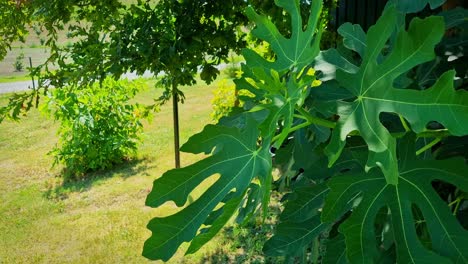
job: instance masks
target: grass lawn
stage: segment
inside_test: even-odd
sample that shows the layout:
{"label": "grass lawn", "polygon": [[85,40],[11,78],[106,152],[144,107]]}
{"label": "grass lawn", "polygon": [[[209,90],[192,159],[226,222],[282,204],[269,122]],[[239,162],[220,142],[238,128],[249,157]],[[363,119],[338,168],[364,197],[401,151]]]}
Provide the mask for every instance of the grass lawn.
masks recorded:
{"label": "grass lawn", "polygon": [[[24,81],[31,81],[32,84],[32,82],[31,77],[23,72],[18,72],[20,73],[11,74],[8,76],[1,76],[0,74],[0,83],[8,83]],[[37,82],[37,79],[36,80]]]}
{"label": "grass lawn", "polygon": [[[57,142],[56,129],[58,124],[40,114],[37,110],[32,110],[20,123],[8,122],[0,123],[0,263],[143,263],[147,261],[141,254],[143,243],[151,235],[145,226],[152,217],[171,214],[179,210],[174,204],[168,203],[157,209],[145,207],[144,202],[154,180],[167,170],[173,167],[172,125],[171,104],[167,104],[154,117],[153,121],[145,124],[144,141],[140,147],[139,155],[134,162],[120,166],[108,172],[97,172],[92,174],[92,179],[65,185],[60,182],[60,167],[51,168],[52,158],[46,154]],[[249,229],[228,227],[197,254],[184,257],[184,250],[179,250],[169,263],[244,262],[261,263],[266,261],[257,251],[262,248],[256,239],[247,238],[252,230],[259,233],[270,226]],[[185,142],[189,136],[201,130],[210,120],[212,90],[215,86],[198,85],[183,89],[187,97],[186,104],[180,106],[181,141]],[[162,91],[151,88],[138,95],[137,101],[150,103]],[[182,153],[182,164],[187,165],[202,157]],[[7,99],[6,95],[0,95],[0,105],[6,104]]]}

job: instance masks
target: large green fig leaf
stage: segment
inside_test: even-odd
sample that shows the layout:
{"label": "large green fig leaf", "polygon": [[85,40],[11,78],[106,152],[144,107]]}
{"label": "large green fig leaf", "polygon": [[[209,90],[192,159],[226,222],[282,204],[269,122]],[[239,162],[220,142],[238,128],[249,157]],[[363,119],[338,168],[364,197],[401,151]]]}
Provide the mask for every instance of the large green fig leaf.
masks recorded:
{"label": "large green fig leaf", "polygon": [[[205,180],[212,176],[219,175],[218,179],[196,200],[177,213],[166,217],[157,217],[149,222],[148,227],[153,234],[145,243],[143,255],[150,259],[168,260],[182,243],[194,239],[187,253],[194,252],[211,239],[231,217],[239,206],[246,191],[252,180],[257,177],[262,183],[267,178],[271,177],[271,158],[268,147],[257,147],[258,134],[257,123],[250,120],[243,131],[237,128],[214,125],[207,125],[202,132],[191,137],[180,150],[191,153],[211,153],[211,156],[184,168],[168,171],[155,181],[152,192],[147,196],[146,205],[153,207],[157,207],[168,201],[173,201],[176,205],[181,206],[185,204],[191,191]],[[197,234],[202,224],[211,224]],[[219,204],[224,204],[222,208],[214,211]]]}
{"label": "large green fig leaf", "polygon": [[254,22],[257,26],[252,32],[253,35],[260,39],[267,41],[278,58],[273,62],[269,62],[251,50],[245,50],[243,54],[249,66],[257,65],[266,69],[273,69],[278,72],[282,72],[294,68],[299,71],[312,62],[319,52],[321,28],[316,37],[316,33],[319,16],[322,8],[322,0],[316,0],[311,2],[311,13],[304,31],[303,28],[303,22],[301,17],[299,0],[275,0],[275,4],[283,8],[291,17],[291,37],[287,38],[283,36],[272,22],[267,17],[257,14],[250,6],[246,13],[250,20]]}
{"label": "large green fig leaf", "polygon": [[[322,221],[327,222],[334,222],[349,211],[349,203],[359,203],[356,207],[352,209],[351,216],[339,226],[339,231],[345,235],[348,260],[352,263],[377,263],[382,253],[381,249],[386,242],[376,240],[375,226],[377,214],[384,208],[388,208],[390,213],[390,221],[389,225],[393,230],[394,241],[398,263],[468,263],[468,233],[458,222],[447,205],[440,197],[431,184],[435,181],[441,181],[452,184],[463,190],[468,190],[468,177],[466,173],[468,167],[463,159],[437,160],[418,160],[415,156],[414,144],[406,142],[400,145],[400,165],[397,185],[389,184],[379,169],[373,169],[365,174],[339,176],[331,179],[328,184],[330,192],[326,199],[322,214]],[[430,235],[430,245],[423,245],[418,236],[415,226],[416,217],[414,207],[419,208]]]}
{"label": "large green fig leaf", "polygon": [[[265,16],[257,14],[251,7],[247,9],[247,16],[256,24],[256,28],[251,32],[254,36],[269,43],[276,56],[274,61],[268,61],[253,51],[248,49],[242,51],[247,63],[243,68],[243,80],[237,81],[238,89],[248,89],[256,95],[255,89],[264,91],[263,95],[267,101],[261,107],[268,110],[270,114],[260,128],[264,138],[272,138],[279,122],[283,123],[281,131],[274,145],[278,148],[286,138],[290,132],[296,107],[302,105],[307,95],[307,88],[316,79],[307,70],[319,52],[321,29],[317,30],[318,21],[323,1],[315,1],[311,3],[310,15],[307,23],[304,28],[300,10],[299,0],[275,0],[276,5],[283,8],[291,17],[291,37],[284,37],[272,22]],[[250,82],[244,80],[248,78]]]}
{"label": "large green fig leaf", "polygon": [[[305,146],[311,148],[315,152],[305,152],[304,159],[309,159],[309,163],[313,164],[312,171],[303,176],[309,178],[308,180],[296,180],[294,186],[292,186],[293,191],[285,196],[286,205],[280,216],[280,222],[273,237],[266,243],[263,249],[267,255],[276,256],[284,255],[291,256],[298,256],[304,253],[314,240],[322,233],[330,228],[331,223],[322,223],[320,220],[320,213],[323,207],[324,198],[329,191],[329,187],[325,184],[324,180],[342,174],[342,171],[353,172],[359,171],[360,172],[364,171],[365,155],[365,149],[358,146],[353,150],[347,149],[338,162],[332,169],[326,169],[326,159],[320,149],[306,144]],[[306,161],[302,161],[302,165],[308,165]],[[302,142],[296,138],[295,141]],[[301,160],[296,158],[296,162]],[[294,135],[297,137],[301,135]]]}
{"label": "large green fig leaf", "polygon": [[345,145],[347,136],[354,131],[358,131],[368,145],[370,151],[367,167],[379,166],[383,171],[388,183],[397,184],[399,178],[397,165],[395,140],[379,120],[380,114],[384,112],[397,113],[407,119],[414,131],[418,133],[426,130],[426,125],[432,121],[436,121],[443,125],[452,135],[461,135],[468,134],[468,123],[462,120],[468,120],[468,93],[464,91],[455,91],[453,87],[454,71],[445,72],[430,89],[422,91],[394,88],[393,83],[399,76],[418,65],[431,60],[435,57],[434,48],[444,33],[443,17],[430,17],[423,19],[416,18],[411,21],[408,31],[402,30],[398,33],[396,41],[389,54],[384,57],[382,52],[393,31],[397,13],[394,7],[389,6],[385,11],[376,24],[369,29],[366,38],[366,47],[363,61],[357,72],[347,72],[339,68],[336,73],[336,78],[340,85],[345,88],[355,96],[354,101],[338,101],[337,106],[337,113],[340,117],[329,144],[326,149],[331,165],[336,161]]}

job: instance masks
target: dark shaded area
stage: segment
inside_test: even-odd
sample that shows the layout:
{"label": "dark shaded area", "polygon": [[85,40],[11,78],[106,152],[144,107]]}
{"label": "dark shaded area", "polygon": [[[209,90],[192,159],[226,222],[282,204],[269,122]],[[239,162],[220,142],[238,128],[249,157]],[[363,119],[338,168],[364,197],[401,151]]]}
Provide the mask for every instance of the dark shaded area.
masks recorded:
{"label": "dark shaded area", "polygon": [[269,207],[268,215],[263,223],[262,218],[260,214],[256,219],[245,224],[225,227],[218,235],[225,244],[219,244],[214,253],[204,256],[199,263],[239,263],[285,263],[285,258],[268,257],[263,254],[262,248],[265,243],[274,233],[274,229],[278,220],[277,218],[281,212],[278,193],[275,193]]}
{"label": "dark shaded area", "polygon": [[336,29],[345,22],[349,22],[355,24],[359,24],[365,31],[376,22],[378,18],[381,14],[388,0],[339,0],[338,3],[338,7],[334,10],[332,12],[334,19],[332,22]]}
{"label": "dark shaded area", "polygon": [[[155,166],[148,166],[148,161],[145,159],[137,159],[135,160],[130,160],[120,164],[115,165],[113,168],[106,170],[100,170],[89,173],[83,178],[79,180],[72,180],[64,181],[60,184],[56,185],[47,186],[47,190],[44,192],[44,196],[48,199],[52,199],[61,200],[66,199],[70,193],[77,192],[84,192],[92,188],[92,186],[100,181],[113,177],[117,175],[124,179],[131,177],[143,172],[143,176],[150,176],[146,171]],[[60,178],[60,175],[56,176]]]}

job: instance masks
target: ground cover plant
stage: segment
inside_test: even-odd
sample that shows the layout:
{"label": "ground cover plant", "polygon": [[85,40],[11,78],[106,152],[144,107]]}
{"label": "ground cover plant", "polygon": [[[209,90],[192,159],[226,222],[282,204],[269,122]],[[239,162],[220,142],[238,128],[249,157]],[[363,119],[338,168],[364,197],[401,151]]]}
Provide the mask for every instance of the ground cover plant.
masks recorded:
{"label": "ground cover plant", "polygon": [[[247,15],[257,25],[252,34],[270,44],[275,57],[272,62],[250,50],[243,51],[246,62],[242,67],[243,77],[235,81],[237,90],[246,90],[253,94],[253,98],[243,97],[245,107],[232,110],[229,117],[221,119],[217,125],[208,125],[184,144],[180,150],[190,153],[207,154],[206,158],[180,169],[169,170],[154,182],[153,188],[145,203],[156,208],[170,201],[183,208],[171,215],[153,218],[148,225],[153,234],[145,243],[143,255],[150,259],[169,260],[184,242],[190,242],[187,253],[194,253],[214,237],[235,214],[239,223],[244,223],[257,214],[266,215],[272,188],[285,193],[285,206],[274,236],[264,245],[264,252],[269,255],[289,257],[304,261],[330,263],[467,263],[468,255],[466,193],[468,189],[466,137],[468,133],[468,93],[466,89],[466,70],[454,66],[463,55],[447,60],[442,59],[447,48],[459,48],[452,39],[465,38],[466,12],[461,8],[441,13],[437,9],[423,18],[407,15],[421,10],[429,4],[433,10],[445,1],[390,1],[375,25],[365,32],[357,25],[345,24],[338,29],[343,39],[343,45],[323,52],[319,51],[322,29],[319,20],[322,1],[312,1],[308,19],[301,17],[299,1],[277,0],[276,4],[284,9],[291,19],[290,36],[284,36],[268,18],[248,7]],[[212,184],[197,198],[186,204],[191,192],[208,179]],[[316,78],[311,67],[322,70],[322,85],[311,87]],[[271,177],[274,166],[280,169],[279,177]],[[446,30],[459,27],[454,34],[445,34]]]}

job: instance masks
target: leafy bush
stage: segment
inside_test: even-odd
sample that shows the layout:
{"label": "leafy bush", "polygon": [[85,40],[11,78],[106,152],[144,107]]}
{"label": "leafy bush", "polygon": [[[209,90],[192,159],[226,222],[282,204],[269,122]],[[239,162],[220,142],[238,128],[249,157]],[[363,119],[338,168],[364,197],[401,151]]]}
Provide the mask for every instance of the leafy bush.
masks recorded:
{"label": "leafy bush", "polygon": [[235,85],[224,79],[219,82],[217,89],[216,88],[213,92],[214,97],[211,101],[213,108],[211,115],[211,117],[214,121],[218,121],[222,117],[228,115],[232,108],[235,104],[236,100]]}
{"label": "leafy bush", "polygon": [[[211,115],[212,120],[218,122],[221,118],[229,115],[234,107],[241,107],[245,104],[242,100],[243,97],[252,97],[253,95],[250,91],[244,90],[237,91],[235,85],[228,80],[224,79],[220,81],[217,89],[213,91],[214,98],[211,101],[213,108]],[[241,73],[240,69],[237,74]]]}
{"label": "leafy bush", "polygon": [[232,63],[230,63],[225,69],[224,71],[223,71],[225,75],[229,78],[233,79],[237,77],[238,77],[240,69],[236,64]]}
{"label": "leafy bush", "polygon": [[[257,26],[251,33],[270,44],[275,59],[269,60],[252,50],[244,50],[243,77],[235,81],[236,89],[249,91],[253,96],[245,99],[244,110],[223,118],[215,125],[208,125],[199,133],[191,137],[180,150],[195,154],[204,153],[210,156],[187,167],[168,171],[155,181],[153,189],[145,201],[148,206],[157,207],[171,201],[180,207],[184,206],[191,192],[208,178],[214,182],[200,197],[172,215],[152,219],[147,226],[153,234],[145,243],[143,254],[146,258],[168,260],[184,242],[190,242],[187,254],[194,253],[209,241],[237,214],[237,223],[243,223],[256,214],[267,215],[272,189],[287,193],[282,200],[285,204],[273,237],[264,244],[263,251],[270,256],[285,256],[295,261],[321,263],[468,263],[468,176],[468,99],[466,67],[461,50],[467,50],[465,9],[457,9],[419,18],[413,13],[423,10],[429,3],[431,8],[439,7],[444,1],[390,1],[375,25],[366,32],[358,25],[345,23],[338,30],[344,45],[323,52],[319,50],[321,38],[319,20],[322,1],[311,1],[311,13],[304,27],[300,12],[300,1],[276,0],[276,4],[284,8],[291,18],[291,36],[284,36],[269,19],[248,8],[246,14]],[[313,88],[315,77],[312,67],[322,70],[323,84]],[[448,49],[458,50],[453,62],[446,58]],[[280,175],[272,175],[273,168],[279,168]],[[447,30],[455,27],[452,34],[444,34]]]}
{"label": "leafy bush", "polygon": [[43,111],[50,113],[61,123],[58,133],[60,137],[58,144],[50,153],[55,159],[55,164],[62,163],[66,166],[64,175],[66,179],[83,177],[86,172],[99,169],[107,169],[130,158],[135,154],[142,130],[142,119],[148,117],[149,109],[137,103],[130,103],[140,88],[141,84],[125,81],[116,81],[108,77],[101,83],[73,91],[66,89],[56,89],[50,93]]}
{"label": "leafy bush", "polygon": [[13,64],[15,71],[19,72],[23,71],[24,67],[24,60],[25,56],[23,52],[21,52],[16,58]]}

